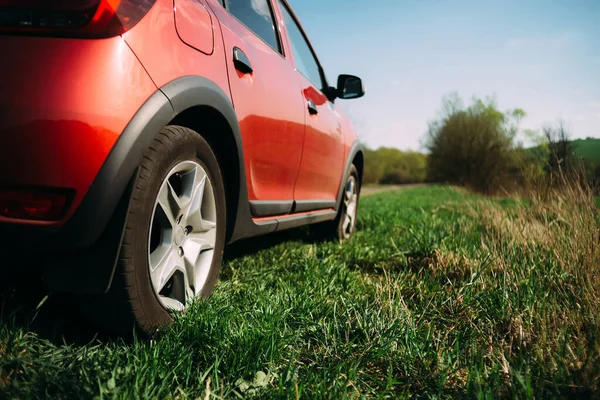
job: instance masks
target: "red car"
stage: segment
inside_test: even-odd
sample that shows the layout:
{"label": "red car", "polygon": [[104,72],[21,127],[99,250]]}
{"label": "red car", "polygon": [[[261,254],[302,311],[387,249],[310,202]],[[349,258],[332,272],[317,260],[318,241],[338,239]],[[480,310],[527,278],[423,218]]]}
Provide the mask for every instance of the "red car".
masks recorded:
{"label": "red car", "polygon": [[0,75],[0,231],[2,245],[12,250],[5,263],[17,263],[22,252],[44,254],[43,276],[50,290],[78,295],[89,316],[116,333],[136,330],[147,335],[172,321],[171,312],[184,309],[192,298],[209,296],[216,284],[225,245],[246,238],[309,224],[318,224],[316,231],[344,240],[354,232],[363,167],[363,153],[352,126],[336,100],[362,97],[365,90],[360,77],[340,75],[336,87],[330,86],[313,48],[286,0],[0,0],[0,48],[3,54]]}

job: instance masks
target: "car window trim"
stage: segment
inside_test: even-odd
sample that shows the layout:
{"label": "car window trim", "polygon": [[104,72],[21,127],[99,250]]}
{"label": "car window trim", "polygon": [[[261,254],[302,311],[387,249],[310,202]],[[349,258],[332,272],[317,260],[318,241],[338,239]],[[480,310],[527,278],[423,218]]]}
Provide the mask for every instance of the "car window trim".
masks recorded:
{"label": "car window trim", "polygon": [[[317,89],[322,93],[326,86],[328,86],[328,83],[325,77],[324,70],[320,61],[313,47],[311,42],[295,14],[292,8],[286,0],[279,0],[280,4],[287,8],[287,11],[295,23],[309,48],[317,64],[319,71],[321,82],[322,87]],[[297,69],[296,61],[294,58],[294,69],[303,76],[310,82],[310,79]],[[291,44],[291,38],[289,34],[289,30],[286,25],[288,36]]]}
{"label": "car window trim", "polygon": [[274,24],[274,30],[279,49],[277,50],[272,47],[268,42],[242,21],[229,10],[229,0],[224,0],[224,7],[227,12],[230,15],[239,22],[255,36],[268,46],[270,49],[283,58],[286,59],[284,47],[278,19],[274,8],[271,0],[266,0],[269,6],[271,14],[272,21]]}

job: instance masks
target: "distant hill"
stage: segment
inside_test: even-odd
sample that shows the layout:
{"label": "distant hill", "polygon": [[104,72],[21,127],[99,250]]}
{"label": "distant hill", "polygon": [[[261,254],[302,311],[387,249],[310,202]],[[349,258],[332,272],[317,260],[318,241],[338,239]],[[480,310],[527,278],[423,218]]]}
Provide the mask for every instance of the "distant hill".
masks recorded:
{"label": "distant hill", "polygon": [[[600,182],[600,138],[590,138],[586,139],[579,139],[571,141],[573,145],[575,155],[578,159],[583,160],[583,165],[585,168],[588,179]],[[545,161],[540,156],[542,153],[539,146],[535,146],[526,149],[525,151],[536,158],[545,165]]]}
{"label": "distant hill", "polygon": [[[600,164],[600,138],[589,138],[587,139],[578,139],[571,141],[574,147],[574,152],[577,157],[585,159],[590,161],[594,164]],[[539,149],[539,146],[534,146],[526,149],[527,152],[534,153]]]}
{"label": "distant hill", "polygon": [[588,160],[600,162],[600,138],[591,138],[589,139],[580,139],[572,141],[575,148],[575,152],[577,156]]}

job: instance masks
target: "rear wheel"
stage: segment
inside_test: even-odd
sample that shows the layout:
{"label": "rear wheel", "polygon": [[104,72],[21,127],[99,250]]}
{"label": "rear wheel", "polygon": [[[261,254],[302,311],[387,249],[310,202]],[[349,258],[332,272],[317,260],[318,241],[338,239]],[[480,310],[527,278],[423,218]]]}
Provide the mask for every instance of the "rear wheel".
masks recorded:
{"label": "rear wheel", "polygon": [[341,242],[350,238],[354,233],[356,229],[360,188],[360,183],[356,167],[352,164],[344,186],[342,197],[337,216],[335,220],[313,225],[311,228],[314,236],[320,238],[333,238]]}
{"label": "rear wheel", "polygon": [[127,335],[135,330],[147,336],[152,335],[157,329],[172,322],[172,313],[184,310],[195,298],[206,298],[212,293],[217,281],[222,259],[225,237],[225,194],[218,162],[208,143],[197,133],[189,129],[176,126],[168,126],[159,133],[144,155],[135,184],[127,220],[123,242],[113,283],[107,294],[90,299],[90,317],[102,326],[118,334]]}

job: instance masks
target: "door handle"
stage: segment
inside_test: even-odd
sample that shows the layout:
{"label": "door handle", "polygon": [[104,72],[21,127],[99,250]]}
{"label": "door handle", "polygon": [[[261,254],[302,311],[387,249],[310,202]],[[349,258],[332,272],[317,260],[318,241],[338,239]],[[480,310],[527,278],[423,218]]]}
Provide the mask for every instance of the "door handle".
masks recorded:
{"label": "door handle", "polygon": [[236,47],[234,47],[233,51],[233,55],[234,65],[237,70],[243,74],[249,74],[253,73],[253,69],[250,60],[242,50]]}
{"label": "door handle", "polygon": [[307,102],[307,107],[310,115],[316,115],[318,114],[318,110],[317,107],[314,102],[310,99],[308,99]]}

